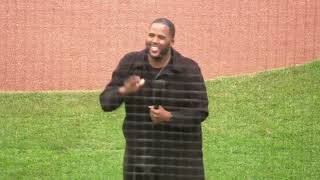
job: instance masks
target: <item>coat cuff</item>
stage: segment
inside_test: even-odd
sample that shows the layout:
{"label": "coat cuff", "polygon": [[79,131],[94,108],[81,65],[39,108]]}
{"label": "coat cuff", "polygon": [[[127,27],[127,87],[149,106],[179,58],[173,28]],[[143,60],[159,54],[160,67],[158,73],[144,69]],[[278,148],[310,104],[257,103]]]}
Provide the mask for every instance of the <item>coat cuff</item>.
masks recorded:
{"label": "coat cuff", "polygon": [[123,101],[124,97],[118,93],[118,87],[111,87],[113,88],[109,88],[103,92],[100,96],[100,100],[101,106],[104,111],[112,111],[119,107]]}

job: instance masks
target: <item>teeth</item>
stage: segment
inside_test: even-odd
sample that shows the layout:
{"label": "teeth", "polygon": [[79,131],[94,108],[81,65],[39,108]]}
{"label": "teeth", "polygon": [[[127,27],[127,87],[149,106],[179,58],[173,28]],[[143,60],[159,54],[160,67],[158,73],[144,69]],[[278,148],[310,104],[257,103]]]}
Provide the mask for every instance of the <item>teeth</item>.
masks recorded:
{"label": "teeth", "polygon": [[151,50],[155,51],[158,50],[158,47],[153,46],[152,45]]}

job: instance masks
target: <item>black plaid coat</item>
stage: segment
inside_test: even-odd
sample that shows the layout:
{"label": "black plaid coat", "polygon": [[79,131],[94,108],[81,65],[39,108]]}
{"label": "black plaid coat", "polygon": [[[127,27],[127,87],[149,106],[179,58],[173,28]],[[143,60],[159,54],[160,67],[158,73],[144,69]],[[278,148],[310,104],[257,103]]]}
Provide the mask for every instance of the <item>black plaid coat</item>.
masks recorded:
{"label": "black plaid coat", "polygon": [[[199,66],[194,61],[181,55],[176,50],[172,49],[172,57],[169,63],[157,77],[152,73],[150,64],[148,63],[146,50],[129,53],[122,58],[118,66],[113,73],[111,81],[108,83],[105,89],[100,95],[100,100],[101,106],[104,111],[112,111],[117,108],[124,102],[126,114],[123,124],[123,131],[126,143],[123,167],[123,176],[125,180],[171,180],[200,180],[204,179],[204,172],[202,154],[202,139],[201,122],[205,120],[208,115],[208,102],[205,84]],[[130,75],[137,75],[146,80],[145,85],[137,93],[126,96],[119,96],[117,90]],[[161,105],[173,114],[172,121],[167,123],[155,124],[150,119],[148,105]]]}

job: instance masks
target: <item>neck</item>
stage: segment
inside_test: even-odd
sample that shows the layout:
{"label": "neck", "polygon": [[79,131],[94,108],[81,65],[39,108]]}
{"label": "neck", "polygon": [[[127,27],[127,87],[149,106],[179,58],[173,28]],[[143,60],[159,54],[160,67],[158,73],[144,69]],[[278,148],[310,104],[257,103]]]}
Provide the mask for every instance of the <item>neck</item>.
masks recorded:
{"label": "neck", "polygon": [[149,55],[148,56],[148,60],[151,66],[155,68],[161,68],[165,66],[169,63],[171,56],[171,48],[166,55],[161,58],[162,59],[157,60],[153,58]]}

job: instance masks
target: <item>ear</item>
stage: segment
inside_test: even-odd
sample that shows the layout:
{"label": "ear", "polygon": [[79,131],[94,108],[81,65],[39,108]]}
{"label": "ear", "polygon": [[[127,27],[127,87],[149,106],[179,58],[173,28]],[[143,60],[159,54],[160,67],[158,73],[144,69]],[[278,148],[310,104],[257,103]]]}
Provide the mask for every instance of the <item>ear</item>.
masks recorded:
{"label": "ear", "polygon": [[174,39],[171,39],[171,44],[174,45]]}

